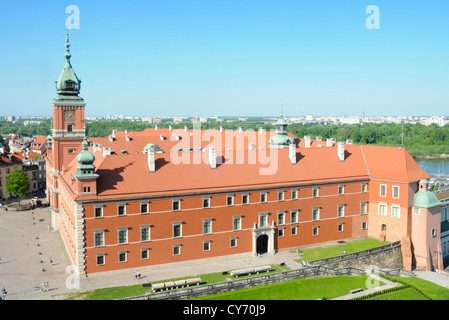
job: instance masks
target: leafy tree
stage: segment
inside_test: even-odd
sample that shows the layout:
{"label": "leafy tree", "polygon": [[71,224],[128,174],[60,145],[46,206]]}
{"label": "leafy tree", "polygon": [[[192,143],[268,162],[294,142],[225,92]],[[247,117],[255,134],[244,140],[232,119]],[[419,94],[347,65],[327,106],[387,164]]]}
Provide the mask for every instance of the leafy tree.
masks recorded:
{"label": "leafy tree", "polygon": [[25,197],[28,193],[30,188],[30,184],[28,176],[26,173],[19,169],[15,168],[13,172],[10,173],[7,177],[7,181],[5,187],[6,191],[10,193],[19,197],[19,206],[20,204],[20,198],[21,198]]}

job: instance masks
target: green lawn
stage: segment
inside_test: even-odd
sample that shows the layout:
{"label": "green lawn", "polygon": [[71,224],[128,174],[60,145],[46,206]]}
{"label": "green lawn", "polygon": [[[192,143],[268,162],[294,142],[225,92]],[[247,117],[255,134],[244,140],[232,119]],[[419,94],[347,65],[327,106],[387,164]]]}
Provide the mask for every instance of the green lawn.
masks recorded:
{"label": "green lawn", "polygon": [[325,299],[329,299],[348,294],[350,290],[358,288],[366,289],[366,281],[368,276],[365,275],[361,276],[338,276],[307,279],[299,279],[281,283],[251,288],[198,298],[194,300],[310,300],[321,299],[324,295]]}
{"label": "green lawn", "polygon": [[[151,292],[151,288],[149,287],[143,288],[141,284],[127,286],[115,287],[94,290],[85,292],[70,294],[64,299],[69,300],[109,300],[120,299],[128,297],[143,295]],[[211,273],[188,277],[175,278],[152,282],[152,284],[163,282],[180,280],[190,278],[200,277],[202,281],[201,284],[209,284],[223,282],[227,281],[228,278],[233,278],[229,275],[229,271],[226,275],[221,272]],[[272,265],[269,272],[272,273],[291,270],[286,266]],[[239,279],[247,277],[259,276],[256,274],[250,275],[240,276]]]}
{"label": "green lawn", "polygon": [[347,254],[365,250],[384,245],[388,244],[388,242],[381,242],[375,239],[367,238],[360,239],[354,240],[339,244],[322,246],[320,247],[307,248],[301,249],[302,253],[296,261],[301,262],[302,260],[309,261],[321,259],[328,258],[341,255],[341,251],[346,251]]}
{"label": "green lawn", "polygon": [[401,290],[400,290],[370,298],[365,300],[427,300],[425,297],[412,288],[406,288]]}
{"label": "green lawn", "polygon": [[425,280],[419,278],[411,277],[390,277],[395,278],[400,280],[401,282],[410,284],[420,290],[426,295],[430,298],[434,300],[449,300],[449,289],[446,288]]}

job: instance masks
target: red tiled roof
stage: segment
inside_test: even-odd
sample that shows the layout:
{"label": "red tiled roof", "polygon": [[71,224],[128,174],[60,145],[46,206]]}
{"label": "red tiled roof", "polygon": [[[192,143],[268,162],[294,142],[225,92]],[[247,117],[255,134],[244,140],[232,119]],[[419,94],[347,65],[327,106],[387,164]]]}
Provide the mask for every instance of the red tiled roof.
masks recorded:
{"label": "red tiled roof", "polygon": [[[296,149],[297,163],[291,165],[288,149],[267,149],[268,140],[274,133],[267,134],[260,140],[258,132],[247,135],[251,138],[239,146],[234,142],[231,152],[223,140],[218,144],[220,133],[217,129],[215,144],[217,156],[223,156],[224,163],[211,170],[208,159],[208,152],[198,152],[194,142],[208,149],[209,137],[202,131],[204,139],[199,139],[181,130],[174,130],[183,138],[179,141],[159,140],[161,134],[168,138],[171,133],[166,129],[148,129],[140,133],[131,132],[132,141],[126,142],[124,132],[116,132],[116,141],[110,142],[108,138],[88,138],[92,142],[100,143],[103,147],[110,146],[117,154],[104,156],[98,151],[94,153],[96,158],[95,165],[100,176],[97,181],[97,197],[83,196],[83,199],[111,199],[125,197],[168,195],[202,192],[214,192],[232,190],[260,189],[290,185],[304,185],[361,180],[376,179],[398,181],[407,183],[416,181],[430,176],[422,170],[406,150],[393,147],[358,145],[345,145],[345,161],[340,161],[337,155],[337,146],[326,147],[326,142],[312,141],[312,148],[304,148],[302,140]],[[149,172],[147,155],[143,153],[143,147],[149,143],[158,144],[165,152],[155,154],[156,172]],[[77,163],[75,158],[66,168],[64,175],[65,181],[69,181],[70,174],[75,173]],[[237,130],[225,137],[235,139],[240,137]],[[192,142],[193,152],[185,152],[188,141]],[[182,142],[183,153],[175,152]],[[256,146],[254,150],[249,150],[249,144],[254,142]],[[120,154],[120,150],[127,150],[128,154]]]}

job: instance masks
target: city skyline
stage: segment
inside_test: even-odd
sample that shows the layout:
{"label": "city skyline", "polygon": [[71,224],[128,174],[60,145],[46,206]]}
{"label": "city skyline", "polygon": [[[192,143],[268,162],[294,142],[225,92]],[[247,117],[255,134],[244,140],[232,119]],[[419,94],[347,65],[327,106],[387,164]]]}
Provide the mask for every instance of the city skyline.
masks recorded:
{"label": "city skyline", "polygon": [[[445,115],[448,103],[449,64],[444,52],[448,52],[447,33],[449,23],[444,17],[449,5],[435,2],[399,1],[392,3],[381,1],[348,1],[341,3],[321,0],[311,3],[292,1],[271,2],[259,1],[218,3],[207,1],[134,2],[123,4],[79,1],[75,3],[50,1],[44,4],[27,1],[5,3],[0,14],[0,30],[6,50],[0,52],[2,75],[0,82],[0,116],[50,116],[48,107],[56,94],[54,84],[64,65],[65,22],[70,15],[65,9],[72,4],[79,8],[80,28],[69,30],[73,68],[82,81],[81,94],[89,106],[88,117],[116,114],[128,116],[189,116],[197,114],[207,116],[277,116],[283,103],[286,116],[324,115],[333,116],[365,116]],[[372,4],[379,9],[380,29],[368,29],[366,24],[370,14],[365,11]]]}

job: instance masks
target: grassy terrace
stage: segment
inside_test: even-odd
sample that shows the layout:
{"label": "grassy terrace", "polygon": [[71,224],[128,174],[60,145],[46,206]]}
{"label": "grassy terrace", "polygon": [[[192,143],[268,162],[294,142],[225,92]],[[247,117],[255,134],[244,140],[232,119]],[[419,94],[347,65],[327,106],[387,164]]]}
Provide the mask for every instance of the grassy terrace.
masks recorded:
{"label": "grassy terrace", "polygon": [[[142,283],[137,285],[135,285],[97,289],[92,291],[70,294],[64,299],[69,300],[108,300],[119,299],[134,296],[144,295],[152,292],[149,287],[142,287]],[[227,274],[223,274],[223,272],[211,273],[179,278],[175,278],[152,282],[152,284],[191,278],[200,277],[202,281],[200,285],[205,285],[215,283],[224,282],[231,278],[228,270]],[[281,272],[291,270],[286,266],[272,265],[269,273]],[[259,276],[256,274],[251,275],[239,276],[238,279],[243,279],[241,278]]]}
{"label": "grassy terrace", "polygon": [[309,261],[327,258],[338,256],[344,251],[348,254],[369,249],[388,244],[388,242],[381,242],[375,239],[367,238],[363,238],[350,241],[344,242],[334,245],[326,245],[318,247],[314,247],[301,249],[300,259],[295,260],[301,262],[302,260]]}
{"label": "grassy terrace", "polygon": [[[329,299],[348,294],[350,290],[358,288],[366,289],[367,275],[361,276],[339,276],[308,279],[299,279],[286,282],[257,287],[198,298],[204,300],[307,300],[311,300],[324,298]],[[434,284],[418,278],[389,277],[398,279],[403,283],[409,283],[414,287],[404,289],[370,298],[369,300],[423,300],[427,297],[434,300],[449,300],[449,289]],[[366,238],[343,243],[318,247],[301,249],[302,253],[298,261],[304,260],[308,261],[332,257],[340,255],[342,250],[351,253],[364,250],[387,244],[373,239]],[[66,299],[75,300],[79,299],[90,300],[109,300],[141,295],[150,293],[150,288],[139,285],[134,285],[101,289],[68,295]],[[227,273],[218,272],[187,277],[153,282],[156,283],[196,277],[200,277],[203,285],[227,281],[232,277]],[[290,270],[287,266],[272,265],[271,273]],[[256,276],[252,275],[238,278]],[[423,293],[418,292],[416,288]]]}
{"label": "grassy terrace", "polygon": [[337,276],[306,279],[299,279],[286,282],[256,287],[198,298],[192,300],[312,300],[325,298],[329,299],[348,294],[349,291],[358,288],[367,289],[366,284],[368,276],[364,275],[362,276]]}

